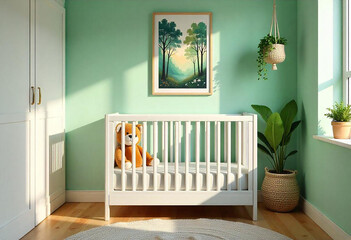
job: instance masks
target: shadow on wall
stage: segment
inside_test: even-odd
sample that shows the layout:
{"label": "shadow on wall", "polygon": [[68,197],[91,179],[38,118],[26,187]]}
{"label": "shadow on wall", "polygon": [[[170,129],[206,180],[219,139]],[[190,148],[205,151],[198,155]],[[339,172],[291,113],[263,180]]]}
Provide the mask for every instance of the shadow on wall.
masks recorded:
{"label": "shadow on wall", "polygon": [[[104,189],[104,178],[100,176],[104,176],[105,161],[104,154],[105,138],[104,134],[105,122],[104,118],[66,133],[66,155],[69,156],[68,160],[66,164],[69,171],[66,171],[66,177],[70,184],[68,189],[91,190],[99,190]],[[86,186],[86,189],[83,189],[82,186]]]}
{"label": "shadow on wall", "polygon": [[[300,113],[301,121],[300,128],[298,131],[298,140],[299,138],[298,148],[299,150],[303,148],[300,146],[305,146],[309,143],[307,142],[306,141],[307,137],[305,136],[308,131],[307,130],[307,124],[305,108],[304,104],[302,103],[300,106]],[[297,179],[299,184],[300,190],[300,194],[303,196],[305,196],[305,174],[303,171],[299,171],[302,169],[301,165],[305,164],[303,163],[302,162],[303,158],[300,158],[298,162],[297,163],[297,169],[299,169],[298,176],[297,174]]]}

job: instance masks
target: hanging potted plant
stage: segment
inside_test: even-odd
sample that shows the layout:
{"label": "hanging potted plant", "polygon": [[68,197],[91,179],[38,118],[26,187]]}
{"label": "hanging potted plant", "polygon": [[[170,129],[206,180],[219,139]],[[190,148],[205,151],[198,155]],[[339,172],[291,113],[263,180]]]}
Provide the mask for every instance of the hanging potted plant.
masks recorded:
{"label": "hanging potted plant", "polygon": [[351,137],[351,105],[345,105],[342,101],[339,103],[336,102],[333,106],[333,108],[328,108],[326,109],[330,112],[324,115],[332,119],[331,126],[332,124],[333,130],[333,134],[335,139],[350,139]]}
{"label": "hanging potted plant", "polygon": [[252,105],[253,109],[258,112],[266,123],[266,128],[264,133],[258,132],[258,138],[262,141],[258,144],[258,148],[267,155],[272,167],[272,169],[265,168],[265,177],[262,186],[262,191],[264,203],[268,209],[279,212],[288,212],[293,210],[297,206],[299,199],[299,189],[296,178],[297,172],[298,171],[285,169],[285,163],[291,156],[297,153],[297,150],[295,150],[288,152],[287,147],[290,142],[291,136],[295,129],[297,128],[301,121],[293,121],[297,113],[297,103],[293,100],[284,106],[280,113],[277,112],[273,113],[270,108],[262,105]]}
{"label": "hanging potted plant", "polygon": [[[261,39],[258,48],[258,55],[257,59],[258,69],[258,80],[262,78],[267,81],[267,73],[266,64],[272,64],[272,70],[277,70],[277,64],[283,62],[286,56],[285,53],[285,45],[287,44],[287,40],[283,37],[280,37],[279,27],[276,15],[276,4],[274,0],[273,7],[273,13],[270,31],[271,32]],[[274,36],[271,34],[274,26]]]}

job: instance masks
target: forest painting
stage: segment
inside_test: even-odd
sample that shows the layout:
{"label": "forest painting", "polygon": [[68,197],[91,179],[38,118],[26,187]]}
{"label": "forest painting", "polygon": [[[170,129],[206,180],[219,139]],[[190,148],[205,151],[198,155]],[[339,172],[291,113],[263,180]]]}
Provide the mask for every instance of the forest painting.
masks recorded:
{"label": "forest painting", "polygon": [[153,94],[174,95],[198,94],[209,95],[212,93],[211,79],[211,60],[210,56],[211,32],[211,13],[154,13],[153,32]]}

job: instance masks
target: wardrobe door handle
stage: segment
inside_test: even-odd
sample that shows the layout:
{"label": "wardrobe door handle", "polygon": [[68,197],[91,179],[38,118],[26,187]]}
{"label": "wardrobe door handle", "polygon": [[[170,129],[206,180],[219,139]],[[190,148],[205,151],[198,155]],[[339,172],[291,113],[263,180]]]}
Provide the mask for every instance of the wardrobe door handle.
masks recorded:
{"label": "wardrobe door handle", "polygon": [[41,89],[42,88],[38,87],[39,93],[39,100],[38,105],[40,105],[42,101]]}
{"label": "wardrobe door handle", "polygon": [[34,105],[35,103],[35,89],[32,85],[31,90],[32,88],[32,100],[31,105]]}

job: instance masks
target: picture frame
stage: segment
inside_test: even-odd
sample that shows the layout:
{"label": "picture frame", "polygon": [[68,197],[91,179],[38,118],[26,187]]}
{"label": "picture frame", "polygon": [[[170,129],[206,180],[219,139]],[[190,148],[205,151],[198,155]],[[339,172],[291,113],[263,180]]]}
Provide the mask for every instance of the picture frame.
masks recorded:
{"label": "picture frame", "polygon": [[152,29],[153,33],[152,78],[152,95],[212,95],[212,12],[157,12],[153,14],[153,25]]}

